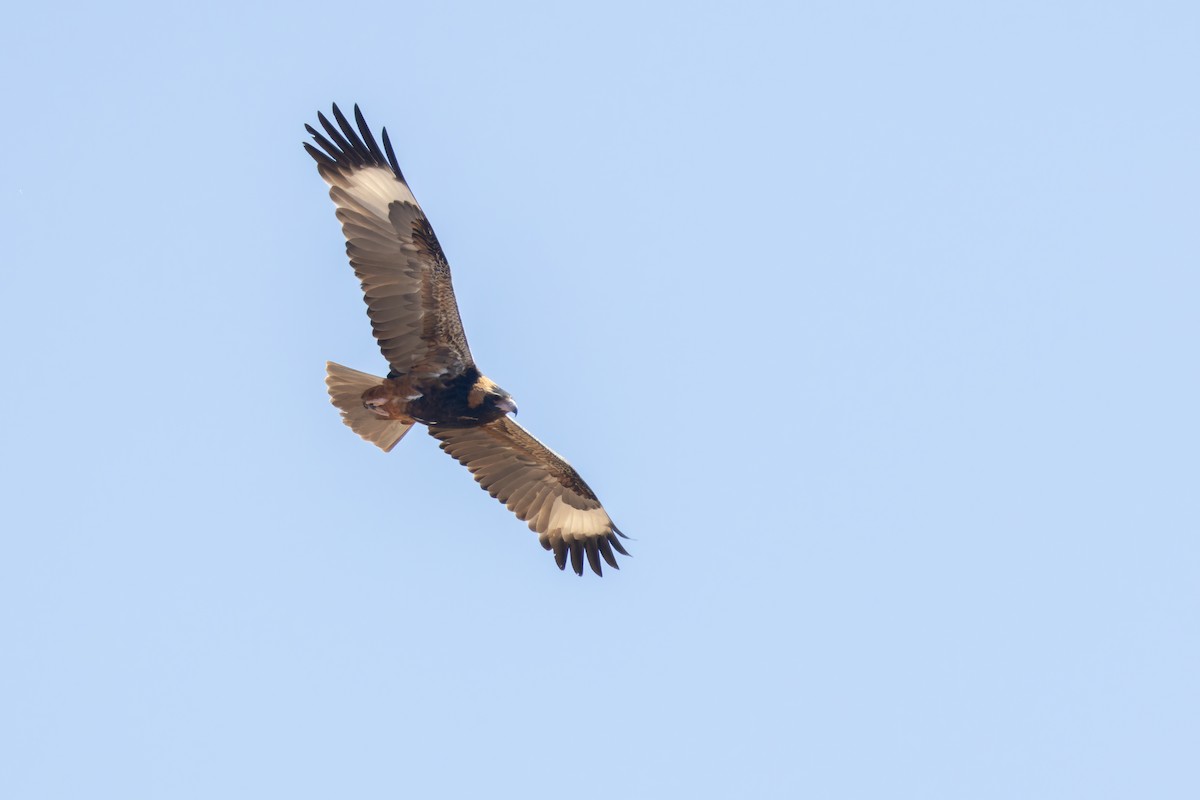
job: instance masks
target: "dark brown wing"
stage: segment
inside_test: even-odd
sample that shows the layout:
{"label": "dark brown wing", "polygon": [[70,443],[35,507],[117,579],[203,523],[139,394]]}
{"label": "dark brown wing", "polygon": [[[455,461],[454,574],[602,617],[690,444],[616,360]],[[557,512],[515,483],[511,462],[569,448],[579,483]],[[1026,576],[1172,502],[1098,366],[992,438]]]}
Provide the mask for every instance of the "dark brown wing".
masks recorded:
{"label": "dark brown wing", "polygon": [[334,104],[335,127],[322,113],[317,116],[328,138],[310,126],[305,126],[320,149],[305,142],[306,151],[317,161],[319,173],[328,184],[347,243],[348,258],[362,284],[375,337],[394,372],[425,377],[454,376],[473,365],[453,291],[448,263],[432,228],[403,177],[385,128],[381,150],[356,105],[357,131]]}
{"label": "dark brown wing", "polygon": [[619,568],[612,550],[628,555],[617,537],[623,536],[612,522],[594,493],[567,462],[506,416],[486,425],[467,428],[429,427],[429,433],[440,441],[442,449],[467,467],[484,489],[503,503],[540,536],[539,540],[545,549],[553,550],[558,567],[563,570],[569,553],[575,574],[582,574],[584,556],[597,576],[602,574],[600,557],[614,568]]}

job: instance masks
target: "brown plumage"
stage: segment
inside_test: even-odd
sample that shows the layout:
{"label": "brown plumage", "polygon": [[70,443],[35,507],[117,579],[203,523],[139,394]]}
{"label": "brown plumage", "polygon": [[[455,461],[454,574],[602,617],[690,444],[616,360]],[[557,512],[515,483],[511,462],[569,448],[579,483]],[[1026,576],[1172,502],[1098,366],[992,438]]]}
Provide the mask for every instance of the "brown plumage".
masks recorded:
{"label": "brown plumage", "polygon": [[596,575],[602,574],[601,559],[618,569],[614,551],[628,556],[618,537],[622,537],[593,492],[570,465],[506,415],[517,410],[511,396],[478,370],[470,353],[455,300],[448,262],[433,230],[407,184],[384,128],[380,148],[358,108],[354,109],[357,130],[335,105],[332,110],[336,124],[318,113],[324,133],[306,125],[316,145],[303,144],[329,187],[347,243],[347,255],[362,285],[373,332],[391,369],[385,379],[328,362],[326,386],[346,425],[385,451],[390,451],[416,422],[425,424],[444,450],[467,467],[481,486],[527,523],[563,570],[569,558],[576,574],[582,574],[585,558]]}

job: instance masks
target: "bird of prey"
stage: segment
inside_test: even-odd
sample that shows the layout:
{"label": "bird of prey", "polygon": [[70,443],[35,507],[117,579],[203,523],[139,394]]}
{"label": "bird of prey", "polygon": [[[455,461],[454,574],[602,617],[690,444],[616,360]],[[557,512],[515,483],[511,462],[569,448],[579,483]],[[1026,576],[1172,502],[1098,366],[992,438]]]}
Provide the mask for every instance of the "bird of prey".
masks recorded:
{"label": "bird of prey", "polygon": [[628,556],[618,537],[624,538],[587,484],[563,458],[549,449],[507,415],[518,411],[512,397],[478,370],[469,350],[454,295],[448,262],[430,224],[404,178],[385,128],[381,148],[356,105],[354,111],[357,130],[335,104],[332,109],[335,124],[318,112],[322,132],[305,125],[315,144],[303,143],[326,183],[345,237],[348,259],[361,283],[373,332],[391,369],[385,379],[328,362],[326,383],[332,402],[353,432],[385,451],[390,451],[416,423],[424,424],[445,452],[467,467],[479,484],[536,532],[544,549],[551,550],[560,569],[570,560],[575,574],[582,575],[584,558],[597,575],[602,575],[601,559],[618,569],[614,551]]}

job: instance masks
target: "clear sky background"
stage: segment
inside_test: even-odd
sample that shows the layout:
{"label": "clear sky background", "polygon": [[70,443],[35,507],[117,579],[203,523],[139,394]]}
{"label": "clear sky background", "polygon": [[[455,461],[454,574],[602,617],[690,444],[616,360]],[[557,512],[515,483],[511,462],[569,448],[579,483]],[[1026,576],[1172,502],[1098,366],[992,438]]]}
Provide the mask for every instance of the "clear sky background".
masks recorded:
{"label": "clear sky background", "polygon": [[[0,795],[6,799],[439,797],[1200,798],[1200,370],[1200,55],[1200,8],[1194,3],[411,3],[218,4],[25,4],[8,10],[0,33],[3,412],[0,559]],[[324,360],[384,372],[325,188],[301,146],[304,124],[332,102],[360,104],[373,126],[388,126],[401,161],[450,258],[467,333],[479,365],[520,401],[522,423],[575,464],[628,534],[633,557],[602,579],[559,572],[531,533],[420,432],[386,456],[343,428],[323,389]]]}

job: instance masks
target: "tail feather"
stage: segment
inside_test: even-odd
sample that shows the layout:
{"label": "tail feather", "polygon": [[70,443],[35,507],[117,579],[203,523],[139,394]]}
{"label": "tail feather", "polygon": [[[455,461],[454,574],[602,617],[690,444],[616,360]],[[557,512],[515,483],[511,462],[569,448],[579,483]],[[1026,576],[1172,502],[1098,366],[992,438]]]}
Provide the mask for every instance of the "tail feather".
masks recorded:
{"label": "tail feather", "polygon": [[404,436],[414,424],[395,420],[384,419],[364,408],[361,397],[364,391],[382,383],[384,379],[328,361],[326,383],[332,403],[339,409],[344,423],[361,437],[388,453]]}

